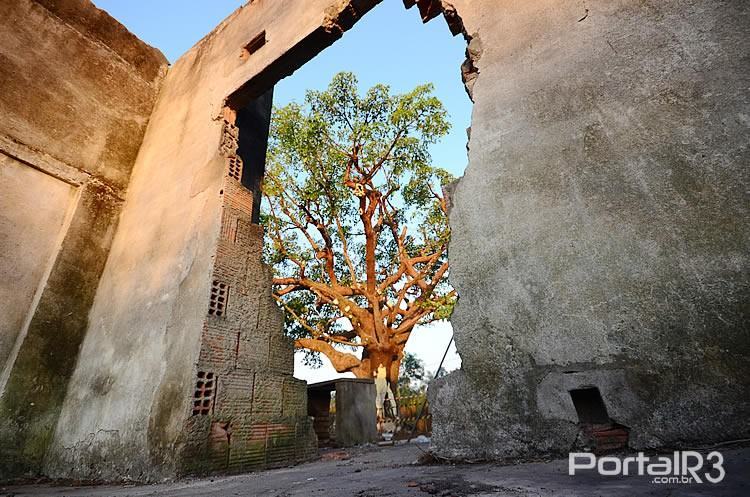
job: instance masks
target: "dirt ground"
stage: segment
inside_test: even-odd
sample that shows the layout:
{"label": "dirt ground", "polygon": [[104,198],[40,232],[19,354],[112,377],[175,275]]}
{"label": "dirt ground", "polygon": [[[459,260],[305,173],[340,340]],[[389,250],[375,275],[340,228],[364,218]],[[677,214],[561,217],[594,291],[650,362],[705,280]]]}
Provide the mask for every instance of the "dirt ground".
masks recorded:
{"label": "dirt ground", "polygon": [[560,460],[504,466],[489,464],[455,465],[447,464],[422,465],[416,463],[427,447],[411,444],[392,447],[369,447],[323,453],[321,460],[293,467],[242,475],[196,479],[188,479],[147,486],[124,486],[70,487],[45,484],[18,486],[0,488],[0,496],[111,497],[171,496],[178,497],[216,496],[321,497],[469,497],[496,496],[519,497],[567,496],[586,497],[685,496],[750,496],[750,448],[738,448],[723,450],[726,477],[721,484],[653,484],[647,476],[603,477],[589,471],[582,475],[568,476],[568,460]]}

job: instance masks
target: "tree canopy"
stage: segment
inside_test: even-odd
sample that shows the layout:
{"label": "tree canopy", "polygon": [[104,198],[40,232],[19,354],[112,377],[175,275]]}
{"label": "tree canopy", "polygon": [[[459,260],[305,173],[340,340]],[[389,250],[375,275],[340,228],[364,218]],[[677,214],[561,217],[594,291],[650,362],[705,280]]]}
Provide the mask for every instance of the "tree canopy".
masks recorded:
{"label": "tree canopy", "polygon": [[[266,261],[274,267],[274,295],[286,313],[286,330],[300,349],[327,355],[338,372],[351,371],[359,377],[370,377],[380,363],[387,367],[389,380],[395,384],[405,345],[414,326],[449,317],[457,296],[448,283],[447,247],[450,234],[443,186],[453,180],[449,173],[433,165],[429,146],[448,133],[450,126],[443,104],[432,94],[432,85],[422,85],[405,94],[393,94],[388,86],[379,84],[360,94],[356,77],[350,73],[339,73],[325,91],[308,91],[303,105],[294,103],[273,110],[266,174],[263,186],[262,222],[266,230]],[[353,352],[362,348],[361,359]]]}

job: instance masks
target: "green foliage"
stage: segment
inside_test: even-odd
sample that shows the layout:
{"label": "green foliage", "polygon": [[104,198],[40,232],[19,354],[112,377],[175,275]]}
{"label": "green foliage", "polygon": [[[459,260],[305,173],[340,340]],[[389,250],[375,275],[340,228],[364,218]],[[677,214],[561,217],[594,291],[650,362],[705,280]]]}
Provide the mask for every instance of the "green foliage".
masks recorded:
{"label": "green foliage", "polygon": [[[422,261],[414,266],[430,278],[446,260],[445,250],[450,234],[440,187],[454,180],[449,173],[433,165],[428,147],[449,132],[450,125],[443,105],[432,93],[432,84],[422,85],[405,94],[393,94],[388,86],[379,84],[360,95],[354,74],[341,73],[335,76],[325,91],[308,91],[303,105],[294,103],[273,110],[261,220],[266,229],[265,260],[273,266],[276,279],[304,278],[332,286],[347,286],[354,289],[351,301],[362,308],[372,308],[372,298],[357,289],[371,278],[380,285],[397,272],[404,256],[413,257],[435,253],[440,255],[427,266]],[[289,289],[289,282],[275,287],[287,312],[286,331],[292,337],[338,337],[358,344],[352,324],[340,307],[309,288],[300,288],[288,293],[278,292],[281,287]],[[409,291],[407,302],[415,302],[425,312],[422,323],[449,317],[454,300],[445,272],[426,296],[415,288]],[[380,203],[371,218],[376,231],[374,276],[366,274],[365,206],[375,198],[369,195],[377,191]],[[403,278],[399,278],[383,291],[384,305],[396,305]],[[407,234],[403,241],[405,254],[399,252],[399,236],[405,228]],[[397,315],[388,326],[396,328],[404,318]]]}
{"label": "green foliage", "polygon": [[400,371],[398,383],[399,396],[415,393],[420,391],[426,376],[424,362],[415,355],[411,353],[405,353],[402,361],[400,365]]}

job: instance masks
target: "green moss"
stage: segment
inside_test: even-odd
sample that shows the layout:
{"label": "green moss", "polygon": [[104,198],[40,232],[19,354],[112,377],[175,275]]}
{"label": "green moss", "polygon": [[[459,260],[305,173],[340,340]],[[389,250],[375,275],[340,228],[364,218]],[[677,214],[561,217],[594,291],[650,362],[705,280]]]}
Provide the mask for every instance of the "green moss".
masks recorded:
{"label": "green moss", "polygon": [[46,451],[53,437],[57,421],[88,324],[87,319],[107,257],[111,233],[121,202],[112,195],[106,187],[87,185],[84,191],[72,222],[29,327],[28,332],[17,357],[0,404],[0,457],[0,479],[39,474]]}

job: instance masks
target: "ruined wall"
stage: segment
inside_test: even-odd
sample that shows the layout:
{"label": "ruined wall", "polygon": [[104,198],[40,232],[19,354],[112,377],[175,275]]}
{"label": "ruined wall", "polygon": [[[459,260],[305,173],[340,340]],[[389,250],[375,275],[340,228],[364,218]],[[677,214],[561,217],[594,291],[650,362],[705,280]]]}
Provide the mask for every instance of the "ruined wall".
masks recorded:
{"label": "ruined wall", "polygon": [[[252,220],[259,198],[241,182],[243,176],[261,176],[266,162],[247,160],[237,153],[243,140],[243,135],[268,135],[272,96],[270,92],[253,105],[255,113],[266,117],[253,123],[260,129],[240,127],[230,121],[225,122],[221,150],[226,163],[222,194],[221,232],[217,244],[206,317],[203,324],[195,387],[192,398],[191,413],[182,435],[186,446],[180,455],[179,472],[193,474],[260,469],[307,460],[316,454],[317,444],[311,421],[307,416],[306,383],[293,377],[293,341],[283,334],[284,318],[271,293],[271,268],[262,263],[264,229]],[[261,156],[265,156],[266,142],[259,143]],[[249,175],[247,169],[258,168],[258,175]]]}
{"label": "ruined wall", "polygon": [[108,252],[124,193],[167,61],[158,51],[146,46],[105,13],[82,1],[11,0],[0,3],[0,210],[0,478],[38,473],[53,431],[87,324],[87,317]]}
{"label": "ruined wall", "polygon": [[[455,189],[452,208],[451,278],[462,297],[453,320],[463,368],[430,388],[435,450],[445,456],[505,458],[567,451],[578,434],[577,415],[568,390],[597,386],[612,418],[630,429],[630,446],[641,448],[747,437],[748,393],[748,149],[748,7],[741,2],[619,0],[592,4],[571,0],[419,0],[425,20],[444,10],[452,30],[470,41],[464,77],[475,101],[468,170]],[[184,473],[264,467],[305,458],[314,447],[301,384],[291,378],[291,345],[280,337],[280,316],[270,300],[268,270],[260,264],[261,229],[252,222],[257,173],[247,177],[238,158],[235,115],[348,29],[378,0],[284,0],[252,2],[234,14],[174,64],[151,111],[165,60],[85,0],[14,0],[0,5],[0,195],[0,247],[9,247],[0,267],[4,292],[16,299],[0,330],[3,393],[0,402],[0,451],[3,476],[40,472],[59,477],[152,480]],[[42,223],[22,206],[40,194],[49,213]],[[35,250],[23,251],[19,227],[35,225]],[[20,267],[26,280],[10,293],[7,282]]]}
{"label": "ruined wall", "polygon": [[28,315],[33,312],[37,290],[42,284],[51,263],[59,250],[60,239],[67,227],[68,212],[77,199],[77,189],[71,185],[31,167],[12,156],[0,153],[0,239],[0,280],[14,283],[0,288],[0,331],[0,364],[6,364],[24,327]]}
{"label": "ruined wall", "polygon": [[335,442],[337,447],[346,447],[377,442],[379,439],[376,410],[372,407],[376,405],[376,391],[374,381],[368,379],[342,378],[336,381],[335,400],[336,409],[335,416]]}
{"label": "ruined wall", "polygon": [[[49,476],[151,480],[181,473],[255,467],[253,449],[262,439],[264,450],[278,446],[285,450],[265,452],[263,466],[307,456],[312,426],[305,426],[304,391],[291,377],[291,351],[288,342],[260,338],[281,337],[278,318],[252,289],[270,287],[267,270],[259,268],[260,231],[248,223],[247,212],[233,228],[222,215],[250,199],[229,179],[231,148],[226,146],[227,123],[233,124],[233,112],[225,112],[226,99],[234,111],[241,109],[334,40],[375,2],[329,0],[252,2],[237,11],[176,62],[165,79],[137,160],[120,221],[90,316],[90,324],[44,469]],[[213,282],[224,280],[229,287],[227,314],[240,313],[224,322],[209,314]],[[193,414],[195,391],[206,387],[209,372],[220,390],[208,401],[214,412]],[[294,419],[300,445],[293,457],[289,449],[291,423],[280,418]],[[246,46],[264,32],[265,44],[250,51]],[[225,238],[232,229],[241,244],[229,247]],[[230,423],[232,451],[221,447],[228,440],[226,423]],[[245,274],[226,272],[222,265],[228,262]],[[269,362],[255,360],[269,345]],[[285,374],[265,367],[272,359]],[[262,436],[253,428],[256,422],[266,430]],[[258,394],[252,404],[240,402]],[[236,400],[222,403],[223,395]],[[243,283],[226,279],[247,278]]]}
{"label": "ruined wall", "polygon": [[622,0],[608,2],[457,0],[453,2],[472,39],[473,64],[480,70],[473,87],[475,106],[471,131],[469,167],[455,189],[452,208],[451,279],[462,297],[452,320],[463,367],[430,388],[435,448],[442,456],[503,458],[567,452],[576,438],[578,418],[568,391],[585,386],[598,386],[611,418],[630,428],[630,446],[636,448],[682,445],[748,437],[750,345],[748,334],[749,198],[748,148],[750,61],[750,9],[747,2],[694,0],[649,2]]}

